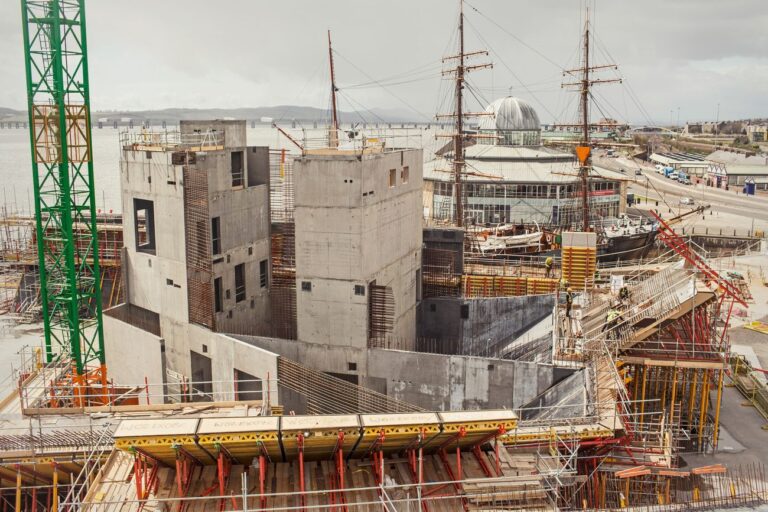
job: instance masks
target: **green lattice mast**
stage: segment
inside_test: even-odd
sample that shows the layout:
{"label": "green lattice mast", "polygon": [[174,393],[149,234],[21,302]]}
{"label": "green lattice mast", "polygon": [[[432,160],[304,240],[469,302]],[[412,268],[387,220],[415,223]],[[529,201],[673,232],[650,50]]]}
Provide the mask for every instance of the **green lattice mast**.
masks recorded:
{"label": "green lattice mast", "polygon": [[37,246],[39,259],[42,309],[45,327],[46,361],[70,358],[75,382],[85,386],[86,381],[106,383],[102,320],[102,305],[98,251],[92,153],[85,13],[83,0],[21,0],[32,163]]}

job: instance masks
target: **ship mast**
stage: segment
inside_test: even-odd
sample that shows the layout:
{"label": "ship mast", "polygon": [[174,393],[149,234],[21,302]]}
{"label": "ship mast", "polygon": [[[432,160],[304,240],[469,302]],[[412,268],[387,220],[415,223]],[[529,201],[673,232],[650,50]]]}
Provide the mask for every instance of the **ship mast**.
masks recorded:
{"label": "ship mast", "polygon": [[[583,59],[584,63],[581,93],[582,129],[582,142],[584,147],[589,147],[590,143],[589,110],[589,53],[589,11],[587,7],[584,31]],[[582,207],[583,225],[582,230],[585,232],[589,231],[589,219],[590,215],[589,206],[589,182],[588,180],[590,159],[588,155],[581,164],[579,172],[581,178],[582,188]]]}
{"label": "ship mast", "polygon": [[455,120],[454,149],[454,159],[453,163],[454,171],[455,206],[456,224],[457,227],[462,227],[464,219],[463,210],[462,176],[464,171],[463,108],[463,86],[465,69],[464,37],[464,27],[463,0],[460,0],[459,21],[458,29],[459,31],[459,51],[455,77],[455,112],[456,116]]}
{"label": "ship mast", "polygon": [[450,114],[438,114],[436,118],[455,118],[454,127],[455,132],[451,136],[453,140],[453,172],[455,207],[455,223],[457,227],[462,227],[464,223],[463,184],[463,178],[465,167],[465,141],[467,136],[464,132],[464,118],[486,115],[491,115],[486,112],[465,112],[463,108],[463,91],[466,74],[470,71],[492,67],[491,63],[471,65],[466,65],[466,58],[474,56],[483,55],[487,56],[488,52],[484,50],[469,52],[465,52],[463,0],[459,0],[460,7],[458,28],[459,36],[459,54],[443,58],[443,62],[457,60],[456,66],[443,71],[443,76],[452,76],[455,83],[454,92],[454,112]]}
{"label": "ship mast", "polygon": [[336,94],[338,90],[335,81],[335,77],[333,55],[331,40],[331,33],[329,29],[327,33],[328,37],[328,42],[329,64],[330,68],[331,90],[332,112],[332,128],[331,126],[332,133],[330,136],[331,147],[338,147],[338,136],[339,124],[337,108],[337,99]]}
{"label": "ship mast", "polygon": [[589,176],[591,167],[590,150],[590,136],[589,105],[590,89],[592,85],[606,83],[620,83],[622,79],[590,79],[590,72],[598,70],[613,69],[619,69],[615,64],[596,66],[590,66],[590,28],[589,9],[587,6],[584,26],[583,45],[583,67],[564,71],[563,75],[577,76],[579,72],[581,79],[575,82],[564,83],[562,87],[574,86],[579,88],[580,96],[580,112],[582,117],[580,125],[582,132],[581,146],[576,148],[577,155],[580,163],[579,172],[582,191],[582,231],[589,231],[590,223],[589,186]]}

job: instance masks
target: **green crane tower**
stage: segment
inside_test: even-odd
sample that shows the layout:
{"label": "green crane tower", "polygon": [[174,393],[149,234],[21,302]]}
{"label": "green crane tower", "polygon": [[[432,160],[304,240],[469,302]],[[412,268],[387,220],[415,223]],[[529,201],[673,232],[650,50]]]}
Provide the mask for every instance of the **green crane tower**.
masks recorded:
{"label": "green crane tower", "polygon": [[75,401],[81,400],[89,385],[99,383],[106,390],[106,370],[103,339],[101,286],[97,237],[90,113],[88,69],[84,0],[21,0],[36,224],[36,234],[47,362],[71,361]]}

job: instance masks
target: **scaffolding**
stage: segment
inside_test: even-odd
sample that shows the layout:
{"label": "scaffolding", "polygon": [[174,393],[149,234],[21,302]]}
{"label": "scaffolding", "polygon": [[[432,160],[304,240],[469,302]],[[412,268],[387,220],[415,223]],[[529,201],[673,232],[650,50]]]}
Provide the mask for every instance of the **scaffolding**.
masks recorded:
{"label": "scaffolding", "polygon": [[[42,316],[41,289],[34,216],[12,206],[4,206],[0,214],[0,311],[11,315],[12,321],[18,323],[30,323],[40,321]],[[96,228],[98,235],[98,248],[100,260],[100,285],[103,305],[107,308],[123,302],[124,290],[122,280],[121,255],[123,244],[122,217],[118,214],[96,212]],[[73,227],[79,254],[85,254],[88,249],[84,246],[89,228],[81,223],[75,223]],[[93,262],[89,258],[86,263]]]}
{"label": "scaffolding", "polygon": [[285,339],[297,339],[295,237],[294,208],[293,160],[296,156],[284,150],[270,151],[270,240],[271,278],[269,288],[271,307],[271,324],[273,336]]}

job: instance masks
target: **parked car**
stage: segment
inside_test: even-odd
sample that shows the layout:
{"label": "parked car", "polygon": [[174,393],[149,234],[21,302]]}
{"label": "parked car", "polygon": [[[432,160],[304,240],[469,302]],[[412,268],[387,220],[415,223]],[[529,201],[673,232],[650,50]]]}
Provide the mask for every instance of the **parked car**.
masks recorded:
{"label": "parked car", "polygon": [[694,205],[694,199],[691,197],[681,197],[680,201],[679,201],[681,205]]}
{"label": "parked car", "polygon": [[642,176],[643,174],[642,170],[640,169],[636,169],[635,174],[637,176]]}
{"label": "parked car", "polygon": [[626,173],[625,169],[621,168],[620,170],[619,168],[619,172],[625,174],[626,174]]}

